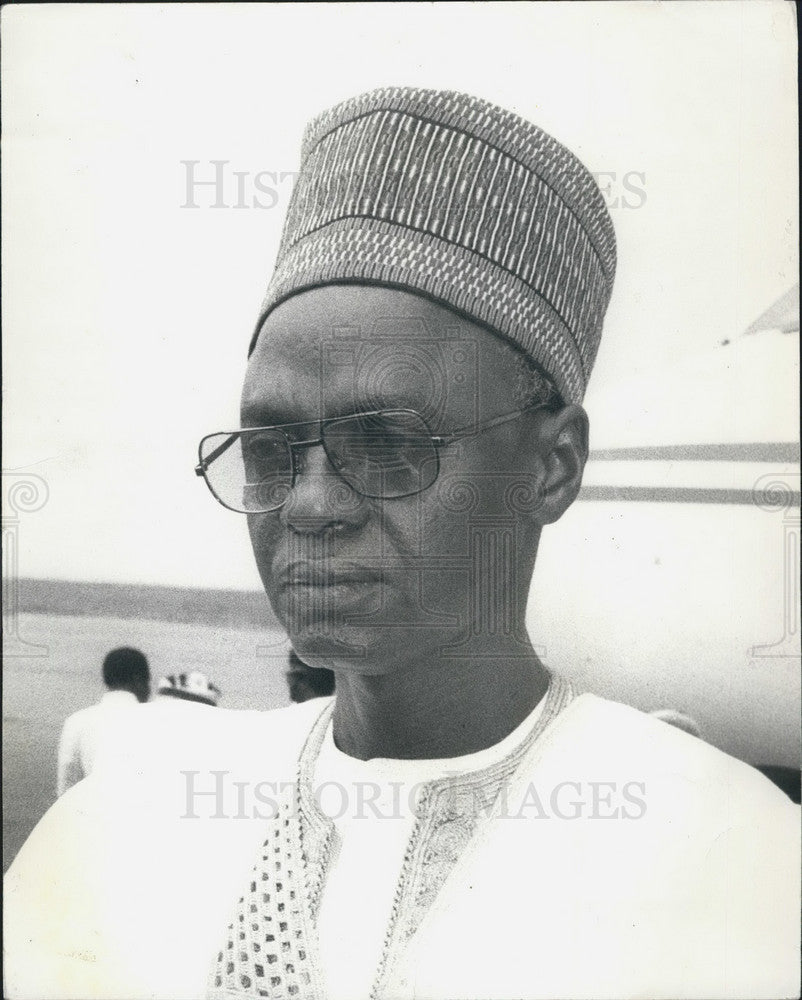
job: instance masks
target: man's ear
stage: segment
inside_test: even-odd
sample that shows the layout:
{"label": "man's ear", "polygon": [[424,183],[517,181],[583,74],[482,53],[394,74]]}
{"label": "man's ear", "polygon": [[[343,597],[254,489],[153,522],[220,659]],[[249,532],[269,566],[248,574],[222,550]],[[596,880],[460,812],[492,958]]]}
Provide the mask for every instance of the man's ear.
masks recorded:
{"label": "man's ear", "polygon": [[582,477],[588,454],[589,422],[585,411],[580,405],[570,404],[555,413],[539,414],[538,441],[537,448],[542,466],[540,489],[540,502],[534,516],[541,525],[549,524],[557,521],[577,497],[581,486]]}

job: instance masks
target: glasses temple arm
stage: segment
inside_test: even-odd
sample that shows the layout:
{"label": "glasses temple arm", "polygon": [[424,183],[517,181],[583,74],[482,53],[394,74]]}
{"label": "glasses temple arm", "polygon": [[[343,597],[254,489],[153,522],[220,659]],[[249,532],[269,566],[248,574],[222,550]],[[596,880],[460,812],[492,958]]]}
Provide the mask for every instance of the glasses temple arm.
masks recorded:
{"label": "glasses temple arm", "polygon": [[471,425],[458,428],[448,434],[431,436],[433,443],[437,446],[447,445],[453,441],[476,435],[492,428],[511,422],[526,413],[545,408],[549,404],[543,403],[538,403],[520,410],[497,417],[480,424]]}
{"label": "glasses temple arm", "polygon": [[219,445],[195,467],[195,473],[198,477],[204,475],[206,469],[232,445],[240,437],[240,432],[235,432]]}

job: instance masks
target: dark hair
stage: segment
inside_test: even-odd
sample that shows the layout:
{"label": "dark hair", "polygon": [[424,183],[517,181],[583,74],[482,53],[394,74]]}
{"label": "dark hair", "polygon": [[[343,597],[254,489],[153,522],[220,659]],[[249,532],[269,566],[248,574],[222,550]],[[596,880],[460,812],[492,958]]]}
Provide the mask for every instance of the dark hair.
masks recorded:
{"label": "dark hair", "polygon": [[553,412],[560,410],[564,404],[560,394],[553,381],[531,357],[523,352],[515,345],[511,345],[517,354],[518,366],[515,383],[512,388],[513,397],[517,405],[526,407],[543,404]]}
{"label": "dark hair", "polygon": [[111,650],[106,656],[103,663],[103,681],[110,690],[127,690],[132,691],[150,681],[150,672],[147,659],[141,651],[130,647],[122,647]]}
{"label": "dark hair", "polygon": [[291,699],[295,701],[307,699],[297,697],[299,683],[305,689],[304,694],[308,691],[311,697],[326,697],[335,693],[335,676],[333,671],[327,668],[313,668],[300,659],[294,650],[290,649],[288,658],[289,662],[289,670],[287,674]]}

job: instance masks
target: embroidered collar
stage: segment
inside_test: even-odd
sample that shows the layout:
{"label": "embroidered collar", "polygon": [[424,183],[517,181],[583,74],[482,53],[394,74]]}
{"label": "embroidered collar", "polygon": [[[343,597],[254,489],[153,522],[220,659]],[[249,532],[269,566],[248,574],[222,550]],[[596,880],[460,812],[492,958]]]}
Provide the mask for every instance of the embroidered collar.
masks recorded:
{"label": "embroidered collar", "polygon": [[[284,996],[298,1000],[324,1000],[324,982],[318,952],[316,922],[336,831],[334,824],[319,808],[313,789],[314,769],[333,710],[333,703],[326,706],[316,720],[300,754],[294,794],[286,797],[265,841],[246,892],[239,898],[224,947],[218,953],[208,992],[209,999]],[[533,748],[541,734],[574,697],[573,688],[561,678],[552,676],[542,712],[526,737],[505,757],[475,771],[439,778],[425,784],[417,802],[415,822],[404,856],[379,964],[370,997],[375,1000],[383,996],[396,963],[471,840],[479,824],[490,815],[501,790]]]}

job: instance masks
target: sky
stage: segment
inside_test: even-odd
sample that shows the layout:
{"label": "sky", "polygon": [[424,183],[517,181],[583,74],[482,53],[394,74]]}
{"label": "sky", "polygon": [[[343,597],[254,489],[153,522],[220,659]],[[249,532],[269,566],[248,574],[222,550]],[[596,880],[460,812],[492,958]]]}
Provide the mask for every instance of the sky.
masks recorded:
{"label": "sky", "polygon": [[[578,154],[604,187],[619,241],[618,275],[587,403],[613,398],[620,382],[652,379],[738,334],[797,280],[796,42],[792,6],[779,2],[725,3],[210,5],[11,5],[2,9],[3,200],[4,474],[7,484],[35,477],[43,504],[19,517],[17,572],[22,576],[257,589],[244,520],[218,507],[193,473],[197,443],[204,433],[235,425],[249,335],[273,264],[305,120],[336,101],[380,85],[403,84],[463,90],[489,99],[537,123]],[[764,406],[771,390],[760,386],[749,405]],[[218,169],[222,187],[188,183],[213,179]]]}

